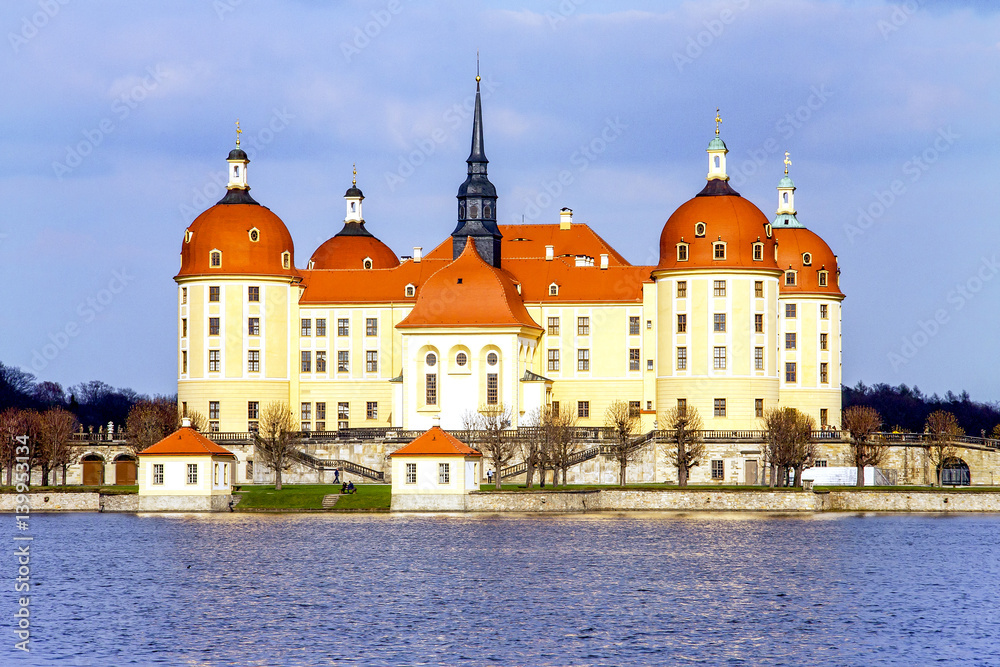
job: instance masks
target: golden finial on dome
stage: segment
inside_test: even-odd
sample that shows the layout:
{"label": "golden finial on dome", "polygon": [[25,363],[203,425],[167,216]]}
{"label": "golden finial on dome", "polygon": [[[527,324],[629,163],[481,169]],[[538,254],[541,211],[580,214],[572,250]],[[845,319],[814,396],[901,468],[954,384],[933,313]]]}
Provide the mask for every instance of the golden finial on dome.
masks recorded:
{"label": "golden finial on dome", "polygon": [[353,167],[353,171],[352,186],[356,186],[356,177],[357,173],[356,168],[356,163],[354,163]]}
{"label": "golden finial on dome", "polygon": [[787,151],[785,151],[785,155],[784,162],[785,167],[784,172],[787,177],[788,174],[788,168],[792,163],[789,156],[791,154]]}
{"label": "golden finial on dome", "polygon": [[236,124],[236,131],[237,135],[236,144],[238,148],[240,145],[240,135],[242,131],[240,127],[240,123],[239,119],[237,119]]}
{"label": "golden finial on dome", "polygon": [[720,114],[720,110],[721,109],[717,108],[717,113],[715,118],[716,126],[715,132],[716,136],[718,136],[720,131],[719,126],[722,120]]}

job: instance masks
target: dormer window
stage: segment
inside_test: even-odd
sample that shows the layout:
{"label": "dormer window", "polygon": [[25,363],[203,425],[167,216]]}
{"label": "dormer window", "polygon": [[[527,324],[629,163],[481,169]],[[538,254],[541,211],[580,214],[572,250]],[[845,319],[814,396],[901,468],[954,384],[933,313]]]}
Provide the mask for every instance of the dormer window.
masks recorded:
{"label": "dormer window", "polygon": [[415,296],[415,286],[411,284],[407,284],[405,288],[405,296],[411,298]]}
{"label": "dormer window", "polygon": [[251,242],[258,242],[260,237],[260,231],[256,228],[251,228],[249,231],[249,238]]}
{"label": "dormer window", "polygon": [[797,277],[795,271],[785,271],[785,286],[795,286],[797,283]]}
{"label": "dormer window", "polygon": [[828,286],[828,271],[824,270],[820,270],[818,273],[818,283],[820,287],[824,287]]}
{"label": "dormer window", "polygon": [[189,229],[185,230],[185,235],[184,239],[185,243],[190,243],[191,240],[193,236],[193,232]]}
{"label": "dormer window", "polygon": [[290,252],[286,251],[281,254],[282,267],[287,270],[291,268]]}
{"label": "dormer window", "polygon": [[773,229],[771,224],[767,223],[766,225],[765,223],[765,231],[767,238],[771,238]]}
{"label": "dormer window", "polygon": [[723,242],[714,242],[713,245],[713,258],[716,260],[726,260],[726,244]]}
{"label": "dormer window", "polygon": [[802,262],[804,266],[810,266],[812,258],[810,253],[803,253],[802,258]]}
{"label": "dormer window", "polygon": [[757,242],[753,244],[753,261],[763,261],[763,254],[764,246],[762,242]]}
{"label": "dormer window", "polygon": [[689,248],[687,243],[677,243],[677,261],[687,261],[689,256]]}
{"label": "dormer window", "polygon": [[373,263],[371,258],[366,257],[363,261],[363,267],[365,270],[369,270],[373,268]]}
{"label": "dormer window", "polygon": [[703,222],[697,222],[695,228],[695,233],[696,237],[704,237],[706,233],[706,224]]}
{"label": "dormer window", "polygon": [[557,296],[559,293],[559,288],[558,284],[554,283],[553,283],[549,285],[549,295],[552,296]]}
{"label": "dormer window", "polygon": [[222,261],[221,259],[222,255],[221,251],[217,250],[210,251],[210,268],[221,268]]}

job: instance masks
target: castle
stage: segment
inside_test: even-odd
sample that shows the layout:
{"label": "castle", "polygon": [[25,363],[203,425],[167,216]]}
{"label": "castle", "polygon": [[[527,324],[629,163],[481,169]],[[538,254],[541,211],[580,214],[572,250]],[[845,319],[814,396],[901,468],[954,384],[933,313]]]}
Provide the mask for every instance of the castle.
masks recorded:
{"label": "castle", "polygon": [[511,407],[515,428],[543,406],[571,407],[581,426],[602,426],[607,405],[621,399],[641,414],[643,430],[654,428],[658,413],[675,406],[697,407],[707,430],[759,429],[764,409],[792,405],[813,417],[819,427],[841,427],[841,293],[837,258],[823,239],[798,221],[788,163],[779,182],[776,214],[770,218],[730,186],[718,120],[707,150],[708,170],[704,188],[670,214],[659,235],[659,264],[634,266],[564,207],[553,224],[498,225],[498,195],[488,176],[478,76],[467,179],[457,189],[457,222],[450,236],[431,251],[401,258],[375,236],[362,215],[363,194],[354,181],[345,194],[346,214],[342,230],[317,248],[302,269],[296,263],[293,240],[281,218],[250,197],[247,154],[238,146],[228,154],[228,193],[185,229],[177,281],[178,394],[182,409],[205,414],[210,432],[251,432],[265,403],[281,400],[293,407],[304,431],[328,431],[369,427],[426,430],[437,416],[444,428],[462,428],[464,415],[487,403]]}

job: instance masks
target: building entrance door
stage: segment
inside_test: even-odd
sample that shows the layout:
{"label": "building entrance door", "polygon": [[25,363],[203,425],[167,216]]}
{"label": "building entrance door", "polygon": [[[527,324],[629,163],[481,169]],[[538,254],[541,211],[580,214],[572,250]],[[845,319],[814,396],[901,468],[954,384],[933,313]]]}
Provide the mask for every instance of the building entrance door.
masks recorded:
{"label": "building entrance door", "polygon": [[746,460],[744,468],[745,470],[745,478],[744,483],[747,485],[754,485],[758,484],[758,462],[755,460]]}

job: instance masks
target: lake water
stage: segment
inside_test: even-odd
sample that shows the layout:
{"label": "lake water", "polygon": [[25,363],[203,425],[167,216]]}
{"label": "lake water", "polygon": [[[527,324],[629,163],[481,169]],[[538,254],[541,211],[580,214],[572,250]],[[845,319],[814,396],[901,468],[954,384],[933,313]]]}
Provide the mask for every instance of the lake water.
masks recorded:
{"label": "lake water", "polygon": [[[32,519],[31,654],[13,650],[14,595],[5,584],[1,665],[583,665],[1000,665],[1000,516],[854,515],[832,514],[801,516],[635,514],[554,516],[226,515],[33,514]],[[16,564],[12,547],[4,549],[2,570],[12,582]]]}

